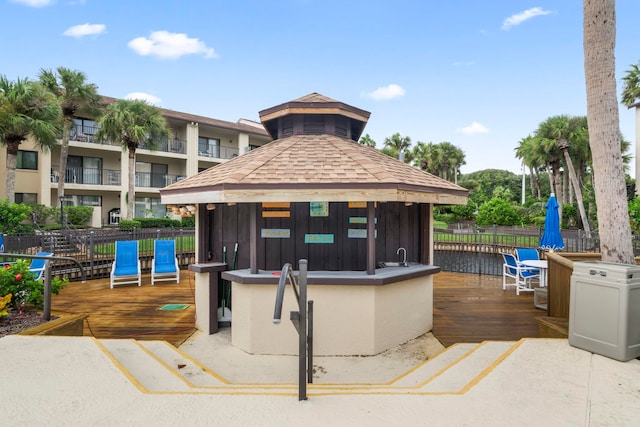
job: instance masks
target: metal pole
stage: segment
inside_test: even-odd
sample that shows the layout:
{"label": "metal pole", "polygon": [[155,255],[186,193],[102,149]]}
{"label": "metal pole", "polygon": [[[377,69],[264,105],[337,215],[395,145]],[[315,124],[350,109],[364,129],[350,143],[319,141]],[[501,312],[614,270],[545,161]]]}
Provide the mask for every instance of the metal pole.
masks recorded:
{"label": "metal pole", "polygon": [[299,284],[300,288],[299,303],[300,316],[299,323],[299,400],[307,400],[306,389],[307,341],[307,260],[303,259],[299,261]]}
{"label": "metal pole", "polygon": [[61,216],[60,215],[61,228],[64,229],[64,212],[63,207],[64,197],[59,197],[60,202]]}
{"label": "metal pole", "polygon": [[43,319],[47,321],[51,320],[51,277],[50,262],[47,258],[45,261],[44,268],[45,273],[44,278],[44,298],[43,315]]}
{"label": "metal pole", "polygon": [[308,352],[307,361],[307,382],[311,384],[313,381],[313,305],[314,301],[308,301],[308,325],[307,348],[307,354]]}

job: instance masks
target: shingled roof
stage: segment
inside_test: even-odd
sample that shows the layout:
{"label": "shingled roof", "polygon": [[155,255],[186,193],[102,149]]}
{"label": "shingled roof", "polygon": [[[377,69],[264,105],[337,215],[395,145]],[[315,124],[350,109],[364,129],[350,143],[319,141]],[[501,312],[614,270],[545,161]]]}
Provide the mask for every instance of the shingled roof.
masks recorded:
{"label": "shingled roof", "polygon": [[322,134],[318,135],[296,135],[274,141],[261,147],[160,190],[163,204],[195,204],[200,203],[285,201],[298,202],[321,201],[396,201],[447,204],[465,204],[468,193],[466,189],[383,154],[373,148],[361,145],[349,139],[333,135]]}

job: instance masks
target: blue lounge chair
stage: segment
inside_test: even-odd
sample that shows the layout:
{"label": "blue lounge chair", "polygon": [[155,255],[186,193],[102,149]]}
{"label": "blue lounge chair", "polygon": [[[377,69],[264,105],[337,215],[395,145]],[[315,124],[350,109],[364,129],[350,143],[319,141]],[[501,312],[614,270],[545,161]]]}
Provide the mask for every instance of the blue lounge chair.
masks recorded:
{"label": "blue lounge chair", "polygon": [[151,280],[153,286],[156,281],[172,281],[174,280],[179,283],[180,272],[176,255],[175,244],[175,240],[156,240],[154,243],[154,257],[152,261]]}
{"label": "blue lounge chair", "polygon": [[115,259],[112,268],[110,278],[110,286],[112,289],[115,285],[136,283],[141,287],[141,264],[139,259],[138,244],[138,240],[134,241],[115,241]]}
{"label": "blue lounge chair", "polygon": [[[34,258],[31,262],[29,269],[30,272],[34,274],[34,280],[40,280],[44,278],[45,269],[46,265],[46,260],[42,259]],[[37,252],[36,255],[39,256],[44,256],[49,257],[54,255],[50,252]]]}
{"label": "blue lounge chair", "polygon": [[[503,290],[508,286],[515,286],[517,295],[522,291],[534,291],[533,282],[539,282],[540,278],[540,274],[539,269],[525,266],[520,264],[514,255],[507,253],[501,253],[504,260],[503,269]],[[513,283],[508,283],[508,278],[513,279]]]}

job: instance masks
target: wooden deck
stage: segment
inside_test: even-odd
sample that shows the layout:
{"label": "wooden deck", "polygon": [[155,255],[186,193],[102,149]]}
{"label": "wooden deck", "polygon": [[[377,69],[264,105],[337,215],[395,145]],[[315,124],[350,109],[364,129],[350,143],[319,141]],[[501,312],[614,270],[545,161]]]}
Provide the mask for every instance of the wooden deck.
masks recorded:
{"label": "wooden deck", "polygon": [[433,333],[445,347],[461,342],[472,343],[488,340],[517,340],[527,337],[538,337],[538,324],[535,317],[546,316],[546,311],[534,308],[533,293],[529,292],[516,295],[514,287],[502,290],[502,276],[479,275],[442,272],[435,276],[434,285],[434,322]]}
{"label": "wooden deck", "polygon": [[[151,287],[150,275],[143,274],[142,286],[130,285],[120,285],[111,290],[108,278],[88,281],[84,283],[71,281],[59,294],[52,297],[52,314],[57,315],[85,313],[89,315],[85,321],[84,328],[84,335],[100,338],[134,338],[142,340],[165,340],[178,347],[195,331],[195,313],[194,294],[195,288],[194,273],[181,269],[180,283],[170,282],[160,282]],[[189,304],[188,308],[181,310],[160,310],[160,307],[168,304]]]}
{"label": "wooden deck", "polygon": [[[79,313],[90,314],[85,322],[85,335],[101,338],[134,338],[144,340],[165,340],[177,346],[186,340],[195,330],[194,277],[192,272],[181,270],[181,283],[161,282],[151,287],[149,275],[143,275],[143,285],[139,287],[134,285],[122,285],[110,290],[108,279],[93,280],[86,283],[72,282],[58,295],[52,297],[52,314]],[[517,340],[524,337],[538,337],[537,316],[545,316],[545,312],[534,308],[532,294],[527,293],[516,296],[513,288],[503,291],[500,277],[495,276],[452,273],[443,272],[436,275],[434,282],[434,334],[446,347],[459,342],[481,342],[485,340]],[[175,311],[158,310],[165,304],[189,304],[188,309]]]}

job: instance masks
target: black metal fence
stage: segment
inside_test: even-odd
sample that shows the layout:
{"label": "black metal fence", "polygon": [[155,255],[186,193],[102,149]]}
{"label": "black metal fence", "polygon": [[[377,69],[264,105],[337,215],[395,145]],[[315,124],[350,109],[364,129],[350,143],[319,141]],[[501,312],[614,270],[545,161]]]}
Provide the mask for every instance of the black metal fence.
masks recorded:
{"label": "black metal fence", "polygon": [[[500,252],[513,252],[515,247],[537,248],[541,239],[543,230],[536,227],[514,227],[494,226],[487,228],[458,225],[451,228],[434,230],[434,264],[440,266],[443,271],[495,275],[502,275],[502,266],[504,262]],[[594,231],[589,238],[583,230],[570,230],[562,230],[563,241],[565,245],[564,252],[600,252],[600,240],[598,234]],[[640,255],[640,235],[635,235],[633,241],[634,254]]]}
{"label": "black metal fence", "polygon": [[[115,240],[138,240],[140,244],[140,255],[143,271],[150,271],[154,240],[165,239],[176,239],[176,250],[180,268],[186,268],[195,261],[195,229],[184,229],[166,228],[164,229],[135,229],[131,231],[123,231],[114,229],[76,230],[64,230],[25,235],[4,236],[5,253],[17,253],[34,254],[40,251],[49,251],[58,255],[72,257],[82,264],[89,279],[108,277],[114,257]],[[443,271],[492,275],[501,275],[503,260],[500,252],[512,252],[517,247],[526,247],[537,248],[543,231],[535,227],[500,227],[496,226],[485,228],[462,226],[434,230],[434,264],[440,266]],[[565,247],[564,252],[600,252],[600,241],[596,232],[589,239],[582,230],[562,230]],[[72,280],[80,280],[78,268],[71,264],[54,263],[53,274],[60,277],[66,277]],[[633,237],[634,254],[640,255],[640,234]]]}
{"label": "black metal fence", "polygon": [[[176,243],[176,253],[179,265],[183,269],[195,262],[195,229],[162,228],[164,229],[136,229],[129,231],[113,229],[78,230],[62,230],[26,235],[11,235],[3,236],[5,253],[28,254],[33,255],[40,251],[49,251],[57,255],[71,257],[78,261],[83,267],[88,279],[109,277],[115,254],[115,241],[126,240],[139,240],[139,254],[143,272],[150,272],[154,249],[154,241],[164,239],[174,239]],[[76,265],[72,263],[54,262],[52,266],[52,274],[58,277],[63,277],[73,280],[80,280],[80,272]]]}

